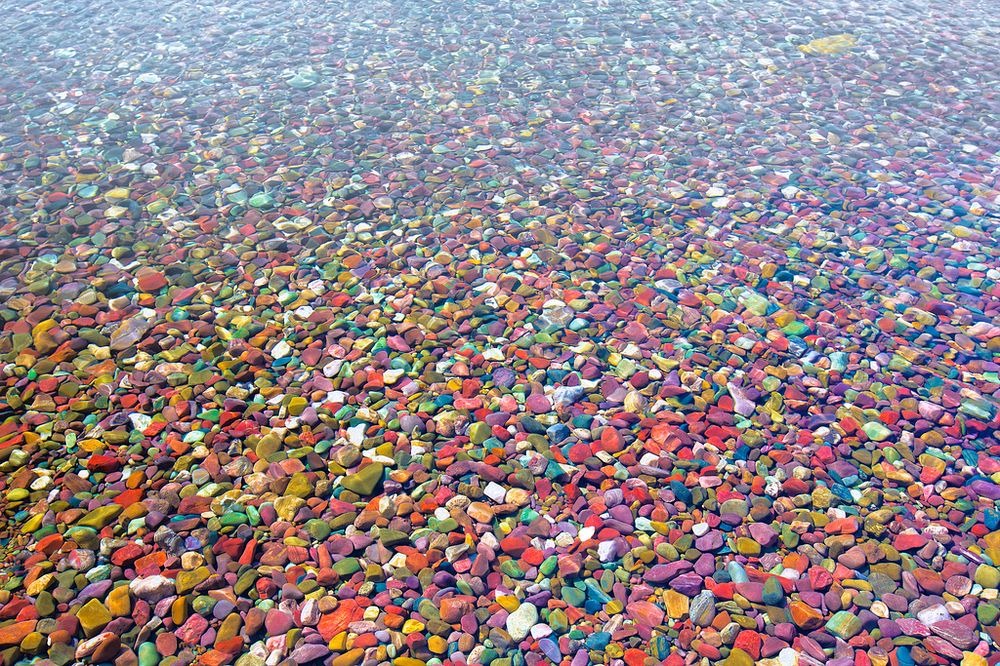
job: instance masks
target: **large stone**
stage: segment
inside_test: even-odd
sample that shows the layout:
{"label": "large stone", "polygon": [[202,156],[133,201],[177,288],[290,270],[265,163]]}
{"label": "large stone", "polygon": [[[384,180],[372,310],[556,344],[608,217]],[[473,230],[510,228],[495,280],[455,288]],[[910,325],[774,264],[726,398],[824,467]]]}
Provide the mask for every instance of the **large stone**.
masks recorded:
{"label": "large stone", "polygon": [[155,575],[142,578],[136,578],[131,581],[129,585],[129,589],[136,598],[142,599],[152,604],[175,594],[175,581],[160,575]]}
{"label": "large stone", "polygon": [[522,603],[516,610],[508,615],[506,622],[507,631],[515,641],[522,641],[528,634],[531,629],[538,621],[538,610],[533,604],[527,603]]}
{"label": "large stone", "polygon": [[710,590],[704,590],[690,600],[689,609],[690,619],[695,626],[702,627],[709,627],[716,617],[715,596]]}
{"label": "large stone", "polygon": [[979,644],[979,637],[974,631],[962,623],[955,620],[943,620],[930,625],[931,631],[958,648],[965,650],[971,650]]}
{"label": "large stone", "polygon": [[751,655],[739,648],[733,648],[725,661],[723,662],[724,666],[753,666],[755,662]]}
{"label": "large stone", "polygon": [[108,594],[107,601],[107,606],[109,611],[113,617],[124,617],[130,615],[132,606],[129,585],[119,585]]}
{"label": "large stone", "polygon": [[652,627],[662,624],[665,613],[663,609],[656,605],[647,601],[634,601],[627,605],[627,611],[632,618],[641,624]]}
{"label": "large stone", "polygon": [[690,601],[688,597],[674,590],[668,590],[664,596],[666,607],[666,612],[667,616],[673,619],[683,619],[689,612]]}
{"label": "large stone", "polygon": [[292,522],[299,510],[306,504],[305,500],[299,497],[289,496],[283,496],[276,499],[274,503],[274,508],[279,518],[285,521]]}
{"label": "large stone", "polygon": [[985,588],[994,589],[1000,587],[1000,569],[986,564],[980,564],[976,569],[974,576],[974,582]]}
{"label": "large stone", "polygon": [[472,443],[477,445],[482,443],[491,436],[491,430],[488,424],[482,422],[478,422],[471,425],[468,431],[468,435]]}
{"label": "large stone", "polygon": [[211,575],[207,567],[199,567],[193,570],[178,572],[176,578],[176,590],[178,594],[185,594],[191,591],[198,585],[204,581]]}
{"label": "large stone", "polygon": [[99,530],[111,524],[122,511],[123,507],[117,504],[112,504],[100,507],[92,511],[80,519],[76,524],[80,526],[90,527],[94,529]]}
{"label": "large stone", "polygon": [[95,635],[109,623],[112,619],[112,615],[104,605],[97,599],[91,599],[77,612],[77,618],[86,636],[90,637]]}
{"label": "large stone", "polygon": [[844,640],[848,640],[862,631],[862,624],[859,618],[852,613],[845,611],[839,611],[832,616],[826,623],[826,629],[831,633]]}
{"label": "large stone", "polygon": [[349,474],[343,478],[341,483],[344,488],[364,497],[370,496],[376,492],[381,486],[384,469],[384,466],[380,463],[370,463],[357,471]]}
{"label": "large stone", "polygon": [[820,611],[800,601],[793,601],[789,606],[789,611],[793,622],[801,629],[807,631],[811,631],[817,628],[823,624],[823,617]]}
{"label": "large stone", "polygon": [[307,475],[300,473],[293,475],[285,491],[285,494],[305,499],[309,497],[313,494],[314,488]]}
{"label": "large stone", "polygon": [[25,620],[27,621],[17,622],[6,626],[0,627],[0,647],[16,646],[35,629],[36,624],[36,620]]}

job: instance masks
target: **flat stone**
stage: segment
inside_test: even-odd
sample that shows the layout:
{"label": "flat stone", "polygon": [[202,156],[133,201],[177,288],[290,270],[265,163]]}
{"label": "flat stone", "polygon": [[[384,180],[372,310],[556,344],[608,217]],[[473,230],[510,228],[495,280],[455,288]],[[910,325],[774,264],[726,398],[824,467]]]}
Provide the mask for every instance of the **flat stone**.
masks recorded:
{"label": "flat stone", "polygon": [[344,488],[364,497],[371,496],[381,485],[384,467],[381,463],[371,463],[362,467],[357,471],[345,476],[341,483]]}
{"label": "flat stone", "polygon": [[507,631],[515,641],[523,640],[528,634],[530,630],[538,621],[538,611],[536,607],[529,603],[521,603],[515,611],[509,614],[506,620],[506,625]]}
{"label": "flat stone", "polygon": [[105,606],[97,599],[92,599],[83,605],[77,613],[77,618],[85,634],[89,637],[96,635],[102,629],[113,619],[111,614]]}
{"label": "flat stone", "polygon": [[844,640],[848,640],[862,631],[862,623],[854,614],[847,611],[837,611],[827,622],[825,626],[828,631],[838,637]]}

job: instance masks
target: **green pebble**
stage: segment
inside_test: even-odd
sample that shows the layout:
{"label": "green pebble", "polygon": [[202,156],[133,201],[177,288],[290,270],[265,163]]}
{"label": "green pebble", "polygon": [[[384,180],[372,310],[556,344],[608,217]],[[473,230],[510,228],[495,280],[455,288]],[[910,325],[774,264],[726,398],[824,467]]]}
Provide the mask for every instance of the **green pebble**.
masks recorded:
{"label": "green pebble", "polygon": [[984,588],[993,589],[1000,587],[1000,571],[995,567],[984,564],[980,564],[977,568],[974,575],[974,581]]}
{"label": "green pebble", "polygon": [[801,336],[808,334],[810,331],[809,327],[804,322],[798,321],[793,321],[782,328],[782,330],[786,335]]}
{"label": "green pebble", "polygon": [[196,613],[205,617],[208,617],[216,604],[216,600],[206,595],[198,595],[192,602],[192,608]]}
{"label": "green pebble", "polygon": [[959,404],[959,411],[981,421],[991,421],[994,417],[996,413],[996,408],[992,405],[984,400],[976,400],[968,399]]}
{"label": "green pebble", "polygon": [[870,439],[874,441],[883,441],[891,437],[892,433],[885,425],[878,421],[870,421],[862,425],[862,429],[868,437]]}
{"label": "green pebble", "polygon": [[242,595],[251,589],[259,577],[259,573],[255,570],[251,569],[239,576],[233,587],[234,592],[238,595]]}
{"label": "green pebble", "polygon": [[344,488],[364,497],[372,495],[381,486],[384,468],[381,463],[370,463],[356,472],[351,473],[344,477],[341,483]]}
{"label": "green pebble", "polygon": [[560,609],[555,609],[549,613],[548,619],[548,623],[555,633],[559,634],[564,633],[569,629],[568,619],[564,611]]}
{"label": "green pebble", "polygon": [[763,603],[767,605],[775,606],[784,605],[785,595],[784,590],[776,576],[769,576],[765,581],[763,586],[762,597]]}
{"label": "green pebble", "polygon": [[826,628],[829,632],[846,641],[858,634],[862,629],[862,623],[854,614],[847,611],[839,611],[830,618],[826,624]]}
{"label": "green pebble", "polygon": [[36,597],[35,604],[35,611],[42,617],[47,617],[56,612],[56,604],[51,594],[47,591],[43,591]]}
{"label": "green pebble", "polygon": [[478,422],[471,425],[468,430],[468,435],[472,443],[476,445],[482,444],[485,441],[491,436],[491,430],[487,423],[482,422]]}
{"label": "green pebble", "polygon": [[993,625],[996,621],[999,614],[1000,616],[1000,608],[994,605],[982,603],[977,607],[976,613],[978,621],[984,626]]}
{"label": "green pebble", "polygon": [[267,194],[262,192],[258,192],[249,199],[248,204],[256,208],[266,208],[274,205],[274,200]]}
{"label": "green pebble", "polygon": [[402,544],[410,541],[410,536],[403,532],[397,530],[385,529],[379,529],[379,539],[385,547],[391,548],[393,546]]}
{"label": "green pebble", "polygon": [[77,526],[89,527],[98,530],[102,529],[112,523],[117,516],[121,513],[123,507],[116,504],[110,504],[96,509],[92,511],[78,521]]}
{"label": "green pebble", "polygon": [[349,557],[334,563],[332,569],[341,576],[348,576],[360,570],[361,566],[357,558]]}
{"label": "green pebble", "polygon": [[160,660],[160,655],[154,643],[150,642],[143,642],[138,649],[138,656],[139,666],[156,666]]}
{"label": "green pebble", "polygon": [[505,560],[500,566],[500,570],[506,575],[512,578],[519,579],[523,578],[524,574],[518,564],[515,560]]}
{"label": "green pebble", "polygon": [[561,594],[562,600],[569,605],[575,607],[581,607],[585,601],[586,597],[585,592],[574,587],[564,586],[562,589]]}
{"label": "green pebble", "polygon": [[247,515],[233,511],[223,515],[220,519],[220,524],[223,526],[236,526],[246,524],[249,522]]}
{"label": "green pebble", "polygon": [[308,534],[314,539],[318,541],[325,540],[330,534],[332,530],[328,522],[318,519],[311,519],[305,523],[305,528]]}

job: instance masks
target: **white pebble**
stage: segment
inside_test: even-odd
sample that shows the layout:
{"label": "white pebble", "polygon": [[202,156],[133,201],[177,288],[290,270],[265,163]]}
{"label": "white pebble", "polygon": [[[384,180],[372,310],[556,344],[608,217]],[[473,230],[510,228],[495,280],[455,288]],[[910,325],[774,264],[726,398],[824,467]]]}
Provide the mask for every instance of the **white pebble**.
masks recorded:
{"label": "white pebble", "polygon": [[484,494],[495,502],[502,503],[506,495],[506,489],[494,482],[489,482],[484,489]]}
{"label": "white pebble", "polygon": [[529,603],[522,603],[518,608],[507,617],[506,624],[507,631],[515,641],[519,641],[523,640],[538,621],[538,612],[536,607]]}

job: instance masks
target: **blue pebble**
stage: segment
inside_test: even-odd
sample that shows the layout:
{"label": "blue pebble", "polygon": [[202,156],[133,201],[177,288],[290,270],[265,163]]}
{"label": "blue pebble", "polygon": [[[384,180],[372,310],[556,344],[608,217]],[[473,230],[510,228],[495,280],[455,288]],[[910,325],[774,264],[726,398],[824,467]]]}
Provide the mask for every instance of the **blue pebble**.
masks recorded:
{"label": "blue pebble", "polygon": [[853,502],[853,498],[851,493],[849,489],[843,485],[835,484],[830,489],[832,494],[845,501],[849,502]]}
{"label": "blue pebble", "polygon": [[602,590],[596,580],[592,578],[588,578],[585,582],[587,589],[587,594],[588,598],[592,598],[603,604],[609,603],[612,599],[609,595]]}
{"label": "blue pebble", "polygon": [[587,637],[585,643],[588,648],[595,650],[604,650],[611,641],[611,634],[608,632],[596,632]]}
{"label": "blue pebble", "polygon": [[742,565],[734,561],[730,561],[726,567],[732,582],[737,583],[742,583],[749,582],[749,577]]}
{"label": "blue pebble", "polygon": [[657,659],[666,659],[669,655],[671,642],[666,636],[655,636],[650,643],[651,655]]}
{"label": "blue pebble", "polygon": [[670,481],[670,487],[676,499],[686,504],[692,502],[693,497],[690,489],[686,488],[683,483],[675,480]]}
{"label": "blue pebble", "polygon": [[560,465],[554,461],[550,460],[547,464],[544,474],[549,480],[555,480],[566,477],[567,475]]}
{"label": "blue pebble", "polygon": [[563,441],[570,436],[571,430],[564,424],[560,423],[551,426],[546,430],[546,434],[551,442],[558,443]]}

